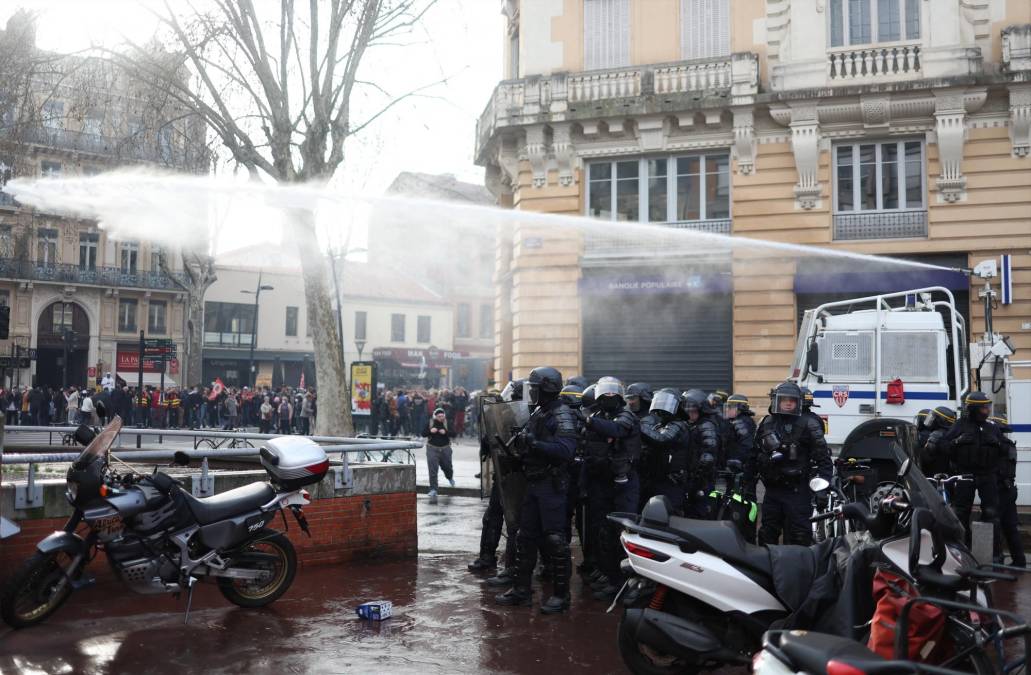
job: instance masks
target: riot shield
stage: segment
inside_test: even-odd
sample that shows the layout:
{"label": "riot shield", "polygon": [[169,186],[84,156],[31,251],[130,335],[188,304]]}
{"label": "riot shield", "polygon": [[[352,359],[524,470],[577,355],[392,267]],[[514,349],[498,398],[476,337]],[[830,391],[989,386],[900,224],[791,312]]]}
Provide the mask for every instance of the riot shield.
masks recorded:
{"label": "riot shield", "polygon": [[488,395],[480,398],[481,439],[490,450],[494,474],[493,478],[498,484],[507,526],[513,530],[518,526],[518,515],[526,487],[525,474],[520,470],[515,470],[519,460],[511,446],[514,435],[525,425],[529,418],[529,409],[525,401],[505,401],[495,395]]}

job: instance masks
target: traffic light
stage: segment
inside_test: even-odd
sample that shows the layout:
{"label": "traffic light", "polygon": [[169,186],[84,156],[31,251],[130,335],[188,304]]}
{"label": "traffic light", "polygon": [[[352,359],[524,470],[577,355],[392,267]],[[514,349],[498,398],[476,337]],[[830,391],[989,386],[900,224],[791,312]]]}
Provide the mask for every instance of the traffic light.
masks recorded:
{"label": "traffic light", "polygon": [[0,339],[5,340],[9,338],[10,308],[8,305],[0,305]]}

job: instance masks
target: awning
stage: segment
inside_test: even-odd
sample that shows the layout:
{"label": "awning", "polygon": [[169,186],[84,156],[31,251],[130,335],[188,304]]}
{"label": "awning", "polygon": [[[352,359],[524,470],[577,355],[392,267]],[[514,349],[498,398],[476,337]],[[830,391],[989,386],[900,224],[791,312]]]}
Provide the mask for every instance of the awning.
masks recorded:
{"label": "awning", "polygon": [[[139,372],[127,372],[119,371],[116,375],[125,381],[130,387],[138,385],[139,380]],[[144,386],[160,386],[161,382],[161,374],[144,372],[143,375],[143,382]],[[166,388],[179,386],[167,373],[164,377],[164,385]]]}

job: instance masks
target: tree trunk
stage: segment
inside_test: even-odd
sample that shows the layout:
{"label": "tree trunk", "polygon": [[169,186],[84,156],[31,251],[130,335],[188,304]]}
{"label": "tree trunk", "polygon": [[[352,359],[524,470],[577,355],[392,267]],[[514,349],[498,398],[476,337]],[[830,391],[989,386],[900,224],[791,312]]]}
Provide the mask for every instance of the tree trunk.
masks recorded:
{"label": "tree trunk", "polygon": [[350,399],[345,362],[338,333],[336,317],[333,307],[326,258],[320,248],[316,237],[314,212],[306,209],[294,209],[291,214],[292,227],[287,231],[293,233],[299,250],[305,287],[306,306],[312,331],[317,388],[317,416],[315,430],[315,435],[348,436],[353,434]]}
{"label": "tree trunk", "polygon": [[185,369],[181,376],[181,385],[184,389],[197,384],[204,386],[202,366],[203,346],[204,302],[203,297],[207,287],[187,292],[187,307],[185,340],[186,344],[186,358]]}

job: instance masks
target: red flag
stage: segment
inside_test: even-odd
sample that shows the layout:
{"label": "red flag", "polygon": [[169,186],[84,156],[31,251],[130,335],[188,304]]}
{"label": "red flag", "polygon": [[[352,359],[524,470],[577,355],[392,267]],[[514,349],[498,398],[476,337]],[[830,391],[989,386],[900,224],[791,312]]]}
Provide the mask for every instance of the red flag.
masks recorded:
{"label": "red flag", "polygon": [[305,375],[303,369],[302,370],[300,376],[299,388],[303,390],[304,388],[305,390]]}
{"label": "red flag", "polygon": [[214,400],[221,394],[224,389],[224,385],[220,378],[216,378],[210,394],[209,395],[208,400]]}

